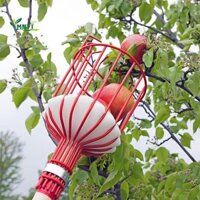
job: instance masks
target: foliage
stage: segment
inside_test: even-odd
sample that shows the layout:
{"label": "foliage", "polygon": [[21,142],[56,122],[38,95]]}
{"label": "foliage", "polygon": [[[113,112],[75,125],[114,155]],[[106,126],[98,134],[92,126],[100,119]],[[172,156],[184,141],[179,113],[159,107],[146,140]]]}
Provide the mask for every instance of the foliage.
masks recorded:
{"label": "foliage", "polygon": [[[192,142],[200,127],[200,56],[199,52],[200,44],[200,5],[198,0],[191,1],[185,0],[170,4],[165,0],[123,0],[85,0],[98,15],[99,21],[97,26],[89,22],[68,35],[63,43],[65,47],[64,54],[66,61],[70,65],[72,57],[88,34],[92,34],[98,38],[104,40],[120,42],[127,36],[133,33],[145,34],[148,39],[148,49],[143,57],[142,67],[148,79],[148,92],[144,99],[138,106],[144,111],[142,117],[137,113],[133,116],[133,120],[129,122],[122,137],[122,143],[113,154],[105,155],[99,158],[85,158],[79,162],[78,167],[74,170],[69,187],[69,199],[76,199],[175,199],[191,199],[198,200],[200,195],[199,174],[199,165],[189,149],[192,148]],[[26,127],[29,132],[39,123],[40,114],[44,109],[44,105],[51,97],[57,85],[57,78],[56,65],[53,63],[51,53],[46,53],[46,58],[41,57],[41,53],[48,50],[32,31],[24,31],[20,32],[13,26],[17,44],[15,48],[19,54],[19,67],[13,70],[12,81],[0,80],[0,92],[4,92],[11,84],[14,105],[18,108],[28,99],[32,99],[35,103],[32,108],[32,112],[26,121]],[[165,148],[163,144],[173,142],[181,148],[191,161],[190,165]],[[13,46],[7,42],[8,35],[0,34],[0,60],[7,59]],[[53,2],[50,0],[35,1],[38,6],[38,21],[42,21]],[[4,18],[8,17],[10,23],[15,22],[9,11],[9,1],[0,0],[0,6],[5,12],[0,19],[0,27],[5,26]],[[25,7],[30,10],[26,25],[31,24],[31,15],[32,1],[24,1],[18,0],[20,6]],[[145,152],[135,148],[131,145],[142,140],[147,140],[147,148]]]}
{"label": "foliage", "polygon": [[[102,174],[99,176],[106,176],[100,178],[101,180],[100,185],[96,182],[94,178],[89,178],[92,171],[90,171],[87,179],[83,178],[77,182],[77,186],[74,193],[74,199],[119,199],[120,195],[122,199],[137,199],[135,200],[152,199],[199,199],[200,186],[199,177],[200,176],[199,163],[188,164],[182,159],[178,158],[177,154],[170,154],[166,149],[162,149],[156,150],[148,149],[148,152],[151,152],[151,158],[149,157],[149,153],[147,153],[143,161],[139,161],[133,158],[131,163],[130,160],[122,162],[127,167],[123,167],[120,171],[120,176],[116,175],[115,171],[110,172],[116,176],[107,176]],[[79,169],[73,173],[72,180],[77,176],[84,172]],[[164,158],[158,156],[159,152],[164,153],[161,151],[166,151],[168,155]],[[94,162],[100,163],[99,158]],[[103,192],[102,188],[106,188],[106,191]],[[119,154],[114,153],[117,157]],[[145,174],[143,171],[144,168]]]}
{"label": "foliage", "polygon": [[20,169],[19,164],[22,159],[22,144],[17,137],[15,137],[13,133],[9,132],[4,133],[1,130],[0,135],[0,199],[3,200],[9,200],[7,199],[13,200],[17,200],[19,199],[19,195],[13,194],[13,190],[17,187],[21,180],[21,175],[19,169]]}

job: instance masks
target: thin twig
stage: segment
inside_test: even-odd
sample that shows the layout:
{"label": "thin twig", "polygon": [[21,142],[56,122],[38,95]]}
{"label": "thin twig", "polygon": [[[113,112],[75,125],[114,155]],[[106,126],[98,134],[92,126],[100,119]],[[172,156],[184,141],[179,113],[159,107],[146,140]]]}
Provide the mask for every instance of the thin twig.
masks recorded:
{"label": "thin twig", "polygon": [[188,111],[193,111],[195,110],[191,107],[187,107],[189,108],[182,109],[181,111],[177,112],[177,114],[181,114]]}
{"label": "thin twig", "polygon": [[173,138],[171,136],[169,137],[158,144],[156,145],[161,146],[162,145],[171,139]]}
{"label": "thin twig", "polygon": [[21,57],[21,52],[19,48],[11,44],[8,45],[12,47],[20,54],[16,57],[19,58]]}
{"label": "thin twig", "polygon": [[155,141],[149,141],[150,143],[157,146],[161,146],[165,143],[171,139],[173,138],[171,136],[169,137],[168,138],[163,140],[162,142],[158,143],[156,139],[155,137]]}
{"label": "thin twig", "polygon": [[[196,162],[195,158],[190,154],[187,150],[180,142],[175,136],[172,130],[171,130],[169,126],[168,126],[164,123],[160,123],[163,128],[169,133],[171,137],[179,146],[186,154],[193,162]],[[152,115],[153,117],[154,115],[154,119],[156,117],[155,113],[153,111],[150,107],[146,102],[142,100],[141,103],[145,104],[144,105]]]}

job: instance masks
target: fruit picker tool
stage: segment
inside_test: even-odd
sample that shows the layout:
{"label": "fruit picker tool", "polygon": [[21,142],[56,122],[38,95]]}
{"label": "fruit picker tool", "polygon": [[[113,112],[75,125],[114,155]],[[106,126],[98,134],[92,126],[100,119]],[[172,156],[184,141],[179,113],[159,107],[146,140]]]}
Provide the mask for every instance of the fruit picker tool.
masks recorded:
{"label": "fruit picker tool", "polygon": [[[145,95],[147,85],[145,75],[139,63],[127,52],[117,47],[107,44],[101,43],[101,41],[91,35],[88,35],[82,45],[76,53],[66,73],[57,88],[53,96],[49,101],[44,113],[46,126],[51,138],[56,145],[55,151],[49,160],[38,181],[36,188],[36,193],[32,200],[57,200],[63,191],[71,173],[80,157],[84,155],[89,156],[101,156],[102,154],[114,152],[117,146],[120,145],[120,136],[138,104]],[[113,91],[109,101],[105,102],[101,97],[104,91],[104,88],[109,87],[109,83],[118,85]],[[129,91],[125,96],[123,101],[119,103],[117,113],[112,114],[113,104],[118,99],[123,88]],[[134,102],[127,112],[127,106],[134,96]],[[132,65],[127,68],[125,65],[127,59],[132,61]],[[133,71],[137,71],[137,76],[132,76]]]}

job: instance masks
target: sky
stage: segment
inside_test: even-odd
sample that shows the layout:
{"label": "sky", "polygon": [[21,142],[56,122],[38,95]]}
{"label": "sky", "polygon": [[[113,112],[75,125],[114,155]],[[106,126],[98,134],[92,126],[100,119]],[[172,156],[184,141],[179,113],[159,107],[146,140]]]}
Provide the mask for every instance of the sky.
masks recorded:
{"label": "sky", "polygon": [[[33,187],[36,185],[38,177],[38,170],[44,169],[47,160],[47,156],[55,150],[55,146],[48,136],[43,122],[41,121],[37,127],[32,131],[31,135],[26,131],[25,124],[25,120],[31,112],[30,105],[35,105],[30,101],[25,103],[17,110],[12,102],[12,98],[10,94],[9,87],[8,90],[0,95],[0,131],[5,131],[9,130],[15,133],[25,145],[23,149],[23,154],[24,158],[21,164],[23,182],[18,186],[17,192],[24,194],[28,193],[29,188]],[[72,33],[79,26],[89,22],[97,23],[97,15],[90,9],[89,5],[87,5],[85,0],[76,0],[65,3],[60,3],[54,0],[53,7],[49,9],[45,19],[40,23],[34,24],[34,27],[39,28],[38,36],[48,47],[48,51],[52,51],[52,58],[58,68],[58,74],[62,77],[68,66],[64,58],[63,53],[64,47],[60,45],[65,39],[65,35]],[[12,73],[12,68],[17,66],[19,62],[16,51],[12,51],[11,56],[0,63],[0,79],[2,79],[10,77]],[[21,9],[18,5],[17,0],[12,2],[10,9],[14,19],[22,18],[26,22],[28,9]],[[171,142],[165,145],[173,151],[177,152],[189,162],[189,160],[175,143]],[[1,33],[8,34],[10,43],[14,43],[14,38],[11,26],[6,26],[2,29],[0,29]],[[199,137],[195,136],[196,140],[192,143],[193,147],[190,152],[199,160],[198,147]],[[135,143],[136,148],[141,149],[146,149],[146,144],[141,142],[139,143]],[[36,20],[36,6],[33,6],[33,20]]]}

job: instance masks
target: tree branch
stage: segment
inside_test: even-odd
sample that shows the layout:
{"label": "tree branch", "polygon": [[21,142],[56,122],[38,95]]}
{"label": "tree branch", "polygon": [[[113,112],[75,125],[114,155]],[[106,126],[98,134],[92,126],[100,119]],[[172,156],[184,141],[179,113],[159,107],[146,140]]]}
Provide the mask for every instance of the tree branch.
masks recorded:
{"label": "tree branch", "polygon": [[[200,102],[200,97],[194,95],[190,89],[186,87],[183,83],[183,80],[179,81],[177,81],[175,85],[180,88],[182,89],[192,96],[198,101]],[[168,78],[163,78],[158,76],[154,74],[149,73],[151,72],[145,71],[145,75],[149,77],[153,78],[162,82],[166,82],[170,83],[170,80],[166,79]]]}
{"label": "tree branch", "polygon": [[[165,29],[165,30],[170,38],[174,39],[172,40],[175,41],[177,44],[178,42],[178,40],[172,31],[168,29]],[[165,21],[163,16],[159,14],[155,9],[153,12],[156,16],[161,22],[164,26],[166,23],[166,21]],[[183,47],[184,49],[184,46],[182,43]]]}
{"label": "tree branch", "polygon": [[25,54],[25,50],[21,49],[21,54],[24,62],[26,66],[26,68],[30,77],[33,81],[32,84],[32,88],[35,95],[37,99],[37,100],[41,113],[44,111],[44,108],[42,100],[41,94],[39,94],[37,90],[36,85],[33,74],[30,63],[29,62]]}
{"label": "tree branch", "polygon": [[[170,127],[165,124],[166,123],[160,123],[165,130],[169,133],[171,137],[178,145],[185,153],[193,162],[197,162],[195,159],[187,150],[180,142],[175,136],[173,132],[170,128]],[[153,111],[150,107],[146,102],[142,100],[141,102],[151,114],[154,118],[156,117],[155,113]]]}
{"label": "tree branch", "polygon": [[161,146],[165,143],[171,139],[173,138],[171,136],[169,137],[168,138],[163,140],[162,142],[158,143],[156,139],[155,137],[155,141],[149,141],[150,143],[157,146]]}
{"label": "tree branch", "polygon": [[32,0],[29,0],[29,15],[27,23],[27,26],[30,27],[32,15]]}
{"label": "tree branch", "polygon": [[[44,110],[44,107],[42,101],[41,95],[39,94],[37,90],[37,86],[34,80],[33,72],[31,68],[31,66],[26,56],[25,52],[26,50],[21,48],[20,46],[18,47],[21,49],[17,50],[20,54],[21,55],[24,62],[30,78],[33,80],[32,84],[32,88],[35,95],[37,99],[37,100],[40,110],[41,114]],[[5,1],[6,13],[8,17],[10,22],[13,22],[12,16],[11,16],[8,5],[7,1]],[[30,8],[31,6],[29,13],[28,23],[30,23],[31,18],[32,6],[32,0],[30,0]],[[17,39],[19,38],[19,33],[16,28],[15,26],[12,26],[16,35]]]}
{"label": "tree branch", "polygon": [[193,111],[195,110],[191,107],[187,107],[189,108],[182,109],[182,110],[176,113],[181,114],[188,111]]}
{"label": "tree branch", "polygon": [[[5,3],[6,13],[8,17],[10,22],[14,22],[13,21],[11,14],[10,15],[8,4],[6,0]],[[18,32],[15,26],[12,26],[16,35],[17,38],[18,36]]]}
{"label": "tree branch", "polygon": [[138,23],[135,19],[134,20],[132,16],[131,19],[131,20],[138,25],[145,27],[151,30],[164,36],[173,42],[179,47],[182,49],[184,48],[184,46],[181,42],[180,44],[177,39],[173,37],[171,37],[171,36],[166,34],[159,30],[153,27],[149,26],[145,24],[143,24],[139,22]]}
{"label": "tree branch", "polygon": [[[164,36],[176,44],[179,48],[183,49],[184,47],[184,45],[178,41],[177,37],[175,35],[172,31],[167,29],[165,30],[167,34],[166,34],[159,30],[151,26],[149,26],[145,24],[143,24],[135,20],[132,15],[135,10],[139,5],[140,4],[136,5],[136,8],[135,6],[133,10],[132,10],[128,16],[130,19],[125,18],[127,17],[119,18],[120,21],[128,22],[126,23],[132,24],[132,22],[136,23],[136,24],[147,28],[151,30]],[[162,24],[166,24],[165,20],[164,20],[163,16],[161,16],[155,9],[153,12],[158,18],[161,22]]]}

